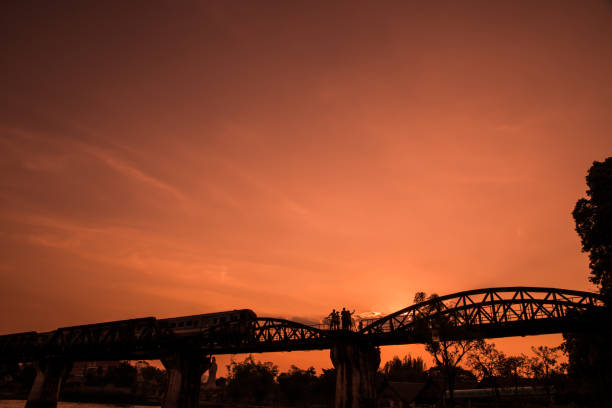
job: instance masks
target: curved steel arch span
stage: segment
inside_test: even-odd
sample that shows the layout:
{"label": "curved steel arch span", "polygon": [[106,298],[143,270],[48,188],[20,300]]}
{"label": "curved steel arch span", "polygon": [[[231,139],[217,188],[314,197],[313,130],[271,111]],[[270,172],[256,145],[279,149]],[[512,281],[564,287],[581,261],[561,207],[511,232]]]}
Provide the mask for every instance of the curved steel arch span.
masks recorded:
{"label": "curved steel arch span", "polygon": [[529,287],[500,287],[465,291],[434,298],[415,304],[383,317],[367,325],[359,333],[370,337],[378,345],[417,343],[429,340],[433,337],[443,337],[447,339],[459,339],[473,336],[489,338],[555,333],[589,328],[597,323],[595,318],[588,318],[603,310],[603,300],[599,294],[580,291],[551,288]]}

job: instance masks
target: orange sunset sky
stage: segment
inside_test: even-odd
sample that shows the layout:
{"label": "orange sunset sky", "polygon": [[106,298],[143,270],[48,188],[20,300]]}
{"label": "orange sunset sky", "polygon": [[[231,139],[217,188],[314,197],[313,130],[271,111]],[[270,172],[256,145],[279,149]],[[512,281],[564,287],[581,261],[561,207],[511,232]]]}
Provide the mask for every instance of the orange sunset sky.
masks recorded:
{"label": "orange sunset sky", "polygon": [[[250,307],[259,315],[317,322],[335,307],[388,313],[411,304],[415,291],[443,294],[491,286],[524,285],[596,290],[588,281],[588,259],[581,251],[571,214],[575,201],[584,194],[586,169],[612,153],[612,3],[605,1],[484,1],[414,2],[208,2],[204,1],[54,2],[4,2],[0,8],[1,73],[0,112],[0,334],[146,316],[168,317]],[[257,355],[258,359],[275,361],[284,371],[289,365],[331,367],[327,351]],[[561,335],[495,341],[510,353],[528,352],[532,344],[558,345]],[[419,346],[383,347],[383,360],[410,352],[427,357]]]}

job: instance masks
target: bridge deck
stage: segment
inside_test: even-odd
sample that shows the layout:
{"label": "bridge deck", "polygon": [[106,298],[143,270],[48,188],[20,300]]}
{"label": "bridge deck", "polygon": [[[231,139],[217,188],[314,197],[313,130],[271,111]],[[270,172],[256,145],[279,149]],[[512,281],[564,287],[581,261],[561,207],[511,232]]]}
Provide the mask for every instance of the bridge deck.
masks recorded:
{"label": "bridge deck", "polygon": [[456,293],[418,303],[376,320],[370,320],[360,331],[329,330],[282,319],[270,318],[258,318],[246,321],[226,322],[186,333],[179,333],[161,324],[154,317],[63,328],[47,333],[31,332],[0,336],[0,361],[31,361],[54,357],[75,360],[157,359],[177,349],[196,349],[207,354],[226,354],[328,349],[340,339],[348,337],[375,345],[395,345],[427,342],[437,338],[456,339],[471,337],[487,338],[544,334],[596,329],[603,309],[602,297],[594,293],[548,288],[509,287],[480,289]]}

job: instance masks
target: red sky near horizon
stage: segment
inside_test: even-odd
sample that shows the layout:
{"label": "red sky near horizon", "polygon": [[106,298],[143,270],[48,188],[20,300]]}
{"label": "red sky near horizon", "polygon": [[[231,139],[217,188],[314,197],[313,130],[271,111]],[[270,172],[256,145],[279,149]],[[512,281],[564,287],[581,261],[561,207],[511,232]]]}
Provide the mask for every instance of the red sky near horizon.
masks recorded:
{"label": "red sky near horizon", "polygon": [[[272,2],[244,4],[221,2],[5,2],[0,9],[2,88],[0,95],[0,308],[0,334],[146,316],[168,317],[244,307],[263,315],[318,322],[334,307],[388,313],[409,305],[416,291],[442,294],[482,287],[522,285],[594,290],[570,213],[577,199],[585,194],[585,173],[594,160],[602,160],[612,153],[612,6],[608,1],[388,2]],[[281,365],[331,367],[327,352],[260,355]],[[531,344],[559,344],[561,336],[497,341],[513,352],[527,352]],[[404,348],[383,348],[383,360],[412,349]]]}

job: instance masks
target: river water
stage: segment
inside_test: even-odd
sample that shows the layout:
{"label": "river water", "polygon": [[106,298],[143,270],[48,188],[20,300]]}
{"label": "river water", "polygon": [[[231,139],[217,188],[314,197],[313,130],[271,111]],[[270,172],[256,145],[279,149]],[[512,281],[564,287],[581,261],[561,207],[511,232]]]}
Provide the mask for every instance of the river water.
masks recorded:
{"label": "river water", "polygon": [[[58,402],[58,408],[124,408],[157,408],[150,406],[129,405],[107,404],[87,403],[65,402]],[[0,408],[24,408],[26,401],[24,400],[0,400]]]}

